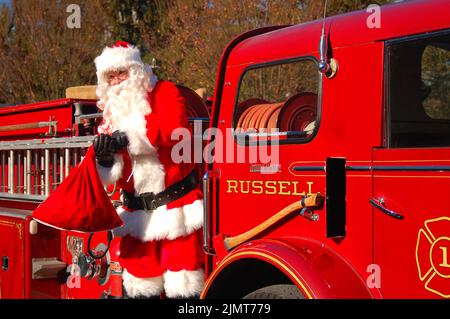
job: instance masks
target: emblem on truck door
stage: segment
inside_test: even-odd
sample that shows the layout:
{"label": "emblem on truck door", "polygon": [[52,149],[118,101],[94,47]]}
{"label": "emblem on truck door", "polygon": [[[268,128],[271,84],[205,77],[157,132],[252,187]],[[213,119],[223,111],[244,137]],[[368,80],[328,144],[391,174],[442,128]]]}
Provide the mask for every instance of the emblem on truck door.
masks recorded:
{"label": "emblem on truck door", "polygon": [[416,261],[418,270],[419,278],[424,284],[425,289],[444,298],[450,298],[450,217],[439,217],[441,218],[431,219],[424,222],[424,227],[419,230],[417,239],[416,250]]}

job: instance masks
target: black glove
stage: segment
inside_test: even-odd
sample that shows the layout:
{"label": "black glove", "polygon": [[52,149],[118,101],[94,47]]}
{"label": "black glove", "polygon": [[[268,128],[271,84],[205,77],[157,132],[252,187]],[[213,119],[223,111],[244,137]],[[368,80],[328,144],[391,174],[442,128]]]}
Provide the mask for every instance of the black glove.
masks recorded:
{"label": "black glove", "polygon": [[121,150],[126,148],[129,142],[128,138],[126,134],[126,133],[120,131],[116,131],[112,133],[112,137],[115,141],[115,143],[116,151]]}
{"label": "black glove", "polygon": [[115,139],[111,136],[102,133],[102,134],[96,136],[93,141],[94,151],[99,165],[106,167],[111,167],[113,164],[113,155],[116,151],[116,143]]}

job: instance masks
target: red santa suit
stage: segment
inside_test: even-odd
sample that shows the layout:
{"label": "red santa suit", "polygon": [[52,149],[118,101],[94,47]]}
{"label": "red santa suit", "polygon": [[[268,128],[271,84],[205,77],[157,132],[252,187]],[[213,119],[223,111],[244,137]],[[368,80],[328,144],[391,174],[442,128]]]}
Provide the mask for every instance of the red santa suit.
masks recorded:
{"label": "red santa suit", "polygon": [[[127,150],[115,154],[113,167],[108,168],[97,165],[102,180],[106,183],[116,183],[119,188],[136,196],[145,193],[159,194],[168,187],[177,183],[197,169],[194,163],[177,163],[172,158],[172,147],[180,141],[171,138],[175,129],[188,128],[184,101],[175,84],[165,81],[157,81],[150,68],[142,63],[139,52],[136,48],[123,43],[111,48],[107,47],[95,61],[99,80],[97,94],[106,83],[105,75],[108,71],[116,69],[130,69],[130,77],[136,76],[136,83],[143,80],[145,85],[145,93],[140,89],[132,93],[122,92],[122,97],[129,105],[121,106],[118,102],[115,109],[108,106],[108,98],[100,95],[99,108],[103,107],[106,119],[101,129],[105,132],[110,133],[117,130],[126,133],[129,143]],[[158,295],[163,292],[169,298],[198,296],[203,288],[204,274],[202,269],[204,257],[201,246],[203,215],[202,193],[199,185],[185,195],[153,210],[134,209],[123,206],[118,208],[119,215],[124,223],[123,227],[114,230],[114,234],[121,237],[120,261],[125,270],[123,276],[124,288],[130,297]],[[118,109],[123,107],[128,110],[123,112]]]}

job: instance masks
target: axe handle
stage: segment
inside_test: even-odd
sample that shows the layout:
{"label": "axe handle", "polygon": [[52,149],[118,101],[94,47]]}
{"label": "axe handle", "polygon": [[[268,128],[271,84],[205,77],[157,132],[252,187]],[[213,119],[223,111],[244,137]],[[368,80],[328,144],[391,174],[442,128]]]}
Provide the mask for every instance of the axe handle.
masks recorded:
{"label": "axe handle", "polygon": [[27,123],[25,124],[18,124],[14,125],[0,126],[0,132],[3,132],[17,130],[22,130],[26,129],[39,128],[39,123]]}
{"label": "axe handle", "polygon": [[0,126],[0,132],[4,132],[18,130],[32,129],[36,128],[49,127],[56,125],[57,121],[51,121],[47,122],[36,122],[30,123],[16,124],[12,125]]}
{"label": "axe handle", "polygon": [[270,227],[293,212],[305,207],[314,207],[318,206],[322,203],[323,199],[320,193],[317,193],[307,197],[303,200],[298,201],[291,204],[269,218],[260,224],[246,232],[239,235],[233,237],[229,237],[224,240],[224,244],[227,250],[229,250],[254,237]]}

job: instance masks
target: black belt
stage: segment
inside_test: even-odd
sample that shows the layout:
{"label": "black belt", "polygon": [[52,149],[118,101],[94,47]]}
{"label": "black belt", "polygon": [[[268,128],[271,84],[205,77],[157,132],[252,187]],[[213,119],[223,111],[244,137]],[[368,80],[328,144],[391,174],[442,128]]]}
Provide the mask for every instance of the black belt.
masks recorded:
{"label": "black belt", "polygon": [[159,193],[155,194],[151,192],[149,193],[143,193],[138,196],[123,190],[121,192],[123,196],[123,205],[129,208],[134,209],[141,209],[151,211],[163,205],[165,205],[184,196],[196,188],[199,182],[198,174],[195,168],[193,171],[180,181],[170,186],[163,191]]}

